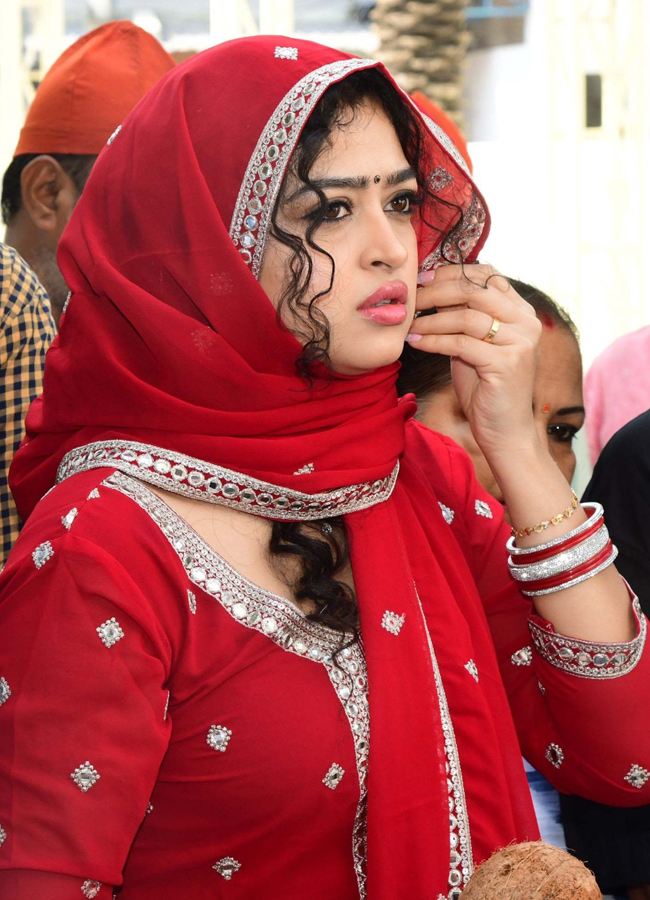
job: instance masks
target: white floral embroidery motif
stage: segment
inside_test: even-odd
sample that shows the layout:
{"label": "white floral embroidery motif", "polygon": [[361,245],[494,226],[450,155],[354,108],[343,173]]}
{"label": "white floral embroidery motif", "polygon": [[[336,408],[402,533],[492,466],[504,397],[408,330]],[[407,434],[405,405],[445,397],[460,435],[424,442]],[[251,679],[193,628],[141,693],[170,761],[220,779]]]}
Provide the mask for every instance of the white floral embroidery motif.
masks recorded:
{"label": "white floral embroidery motif", "polygon": [[632,786],[640,790],[646,783],[650,777],[650,772],[637,764],[633,764],[630,770],[624,777],[627,782]]}
{"label": "white floral embroidery motif", "polygon": [[89,494],[87,498],[88,500],[93,499],[98,499],[100,496],[99,490],[95,487]]}
{"label": "white floral embroidery motif", "polygon": [[0,826],[0,846],[3,844],[6,839],[7,835],[6,832],[2,826]]}
{"label": "white floral embroidery motif", "polygon": [[475,680],[477,683],[479,680],[479,676],[477,667],[474,661],[471,659],[465,664],[465,668]]}
{"label": "white floral embroidery motif", "polygon": [[71,526],[75,519],[78,514],[77,508],[72,508],[61,520],[62,525],[68,530],[70,530]]}
{"label": "white floral embroidery motif", "polygon": [[93,898],[97,897],[99,893],[102,886],[102,882],[91,880],[86,880],[80,889],[85,898]]}
{"label": "white floral embroidery motif", "polygon": [[238,861],[231,857],[225,857],[213,864],[212,868],[216,870],[224,879],[229,881],[232,877],[241,867],[241,865]]}
{"label": "white floral embroidery motif", "polygon": [[0,677],[0,706],[4,704],[8,700],[11,695],[11,690],[9,685],[7,681],[4,677]]}
{"label": "white floral embroidery motif", "polygon": [[189,607],[192,614],[196,614],[197,607],[196,598],[194,593],[188,589],[187,591],[188,601]]}
{"label": "white floral embroidery motif", "polygon": [[555,768],[559,769],[564,760],[564,753],[560,746],[552,742],[547,749],[545,755],[546,758]]}
{"label": "white floral embroidery motif", "polygon": [[101,778],[96,769],[87,761],[77,768],[70,776],[82,792],[87,792]]}
{"label": "white floral embroidery motif", "polygon": [[489,505],[485,502],[481,500],[475,500],[475,510],[477,515],[482,516],[486,518],[492,519],[493,515],[492,511]]}
{"label": "white floral embroidery motif", "polygon": [[107,648],[111,647],[124,637],[124,632],[115,618],[113,617],[96,628],[96,630],[102,642]]}
{"label": "white floral embroidery motif", "polygon": [[525,646],[511,655],[511,663],[516,666],[530,666],[532,662],[532,648],[529,646]]}
{"label": "white floral embroidery motif", "polygon": [[298,49],[293,47],[287,47],[275,46],[274,56],[275,58],[289,60],[297,60],[299,53]]}
{"label": "white floral embroidery motif", "polygon": [[433,171],[429,179],[431,188],[434,193],[438,193],[454,181],[453,177],[443,166],[438,166]]}
{"label": "white floral embroidery motif", "polygon": [[310,462],[300,468],[293,473],[295,475],[309,474],[313,473],[314,469],[314,463]]}
{"label": "white floral embroidery motif", "polygon": [[393,612],[386,611],[382,618],[382,627],[390,633],[394,635],[398,635],[405,621],[405,614],[399,615]]}
{"label": "white floral embroidery motif", "polygon": [[345,773],[343,768],[335,762],[330,768],[322,780],[325,785],[332,790],[335,790]]}
{"label": "white floral embroidery motif", "polygon": [[206,740],[208,745],[217,751],[225,752],[233,732],[224,726],[216,725],[212,725],[209,730]]}
{"label": "white floral embroidery motif", "polygon": [[50,542],[46,541],[39,545],[32,553],[32,557],[35,567],[39,569],[54,555],[54,551]]}
{"label": "white floral embroidery motif", "polygon": [[443,517],[447,524],[451,524],[455,516],[455,512],[447,506],[441,502],[438,503],[442,512]]}

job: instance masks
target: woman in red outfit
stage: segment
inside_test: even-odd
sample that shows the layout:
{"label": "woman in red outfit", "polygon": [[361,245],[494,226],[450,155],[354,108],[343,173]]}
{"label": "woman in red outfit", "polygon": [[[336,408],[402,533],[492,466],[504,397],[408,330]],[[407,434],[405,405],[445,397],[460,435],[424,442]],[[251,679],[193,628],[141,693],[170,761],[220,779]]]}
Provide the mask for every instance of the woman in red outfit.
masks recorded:
{"label": "woman in red outfit", "polygon": [[[527,303],[475,258],[487,232],[485,206],[449,140],[414,108],[380,65],[306,42],[264,36],[220,45],[171,72],[134,111],[101,155],[62,242],[61,265],[73,295],[48,361],[43,399],[33,407],[12,475],[16,499],[27,522],[2,575],[0,693],[0,895],[16,899],[120,896],[121,900],[248,898],[317,900],[458,898],[474,866],[498,846],[538,835],[518,748],[560,788],[619,805],[648,803],[650,661],[642,651],[646,626],[612,564],[614,554],[598,509],[582,510],[537,437],[530,402],[539,325]],[[509,574],[501,509],[479,487],[463,450],[412,422],[413,401],[396,401],[396,361],[405,340],[453,356],[458,395],[520,531]],[[414,312],[436,306],[440,315],[414,319]],[[535,594],[533,608],[517,584]]]}

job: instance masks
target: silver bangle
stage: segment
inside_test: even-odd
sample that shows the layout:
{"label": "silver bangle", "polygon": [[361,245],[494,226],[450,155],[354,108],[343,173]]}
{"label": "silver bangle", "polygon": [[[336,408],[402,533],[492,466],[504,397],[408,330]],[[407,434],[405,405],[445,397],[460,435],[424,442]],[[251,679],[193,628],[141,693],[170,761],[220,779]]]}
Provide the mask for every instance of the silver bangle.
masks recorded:
{"label": "silver bangle", "polygon": [[507,558],[511,575],[515,580],[523,582],[534,581],[546,578],[551,578],[577,566],[585,563],[603,550],[609,540],[609,533],[604,521],[600,528],[594,533],[578,544],[543,560],[525,565],[516,565],[511,557]]}
{"label": "silver bangle", "polygon": [[597,575],[612,564],[618,555],[618,551],[615,545],[612,545],[612,551],[607,559],[598,566],[588,572],[557,586],[531,591],[521,588],[521,593],[529,597],[541,596],[561,591],[573,586],[577,585]]}
{"label": "silver bangle", "polygon": [[510,537],[506,544],[506,548],[512,556],[523,556],[531,554],[560,545],[569,539],[580,534],[589,528],[598,520],[603,517],[604,512],[602,504],[594,502],[587,502],[581,506],[586,511],[590,509],[594,510],[587,520],[579,526],[571,531],[553,540],[530,547],[522,548],[515,546],[515,537]]}

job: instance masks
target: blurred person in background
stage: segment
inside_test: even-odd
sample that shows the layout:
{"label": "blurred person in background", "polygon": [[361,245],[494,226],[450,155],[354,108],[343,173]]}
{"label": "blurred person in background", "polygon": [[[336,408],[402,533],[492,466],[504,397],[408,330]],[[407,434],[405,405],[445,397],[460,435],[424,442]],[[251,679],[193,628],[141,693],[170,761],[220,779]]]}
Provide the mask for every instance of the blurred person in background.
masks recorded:
{"label": "blurred person in background", "polygon": [[40,83],[26,117],[12,161],[4,174],[1,199],[3,220],[6,225],[5,242],[15,249],[32,268],[48,293],[54,320],[58,324],[68,291],[57,262],[56,253],[59,240],[101,149],[129,112],[159,79],[175,65],[174,60],[152,35],[128,21],[117,21],[103,25],[80,38],[57,59]]}
{"label": "blurred person in background", "polygon": [[650,408],[650,326],[646,326],[617,339],[597,357],[587,372],[584,386],[587,415],[586,431],[591,462],[594,466],[602,450],[613,435],[627,423]]}
{"label": "blurred person in background", "polygon": [[60,56],[43,78],[28,112],[13,159],[4,176],[2,190],[2,215],[7,228],[0,254],[1,291],[0,310],[0,567],[18,534],[20,522],[8,485],[8,468],[24,434],[23,421],[30,403],[42,390],[44,356],[53,339],[68,291],[56,259],[58,242],[101,149],[132,108],[175,62],[154,37],[126,20],[105,24],[79,39]]}

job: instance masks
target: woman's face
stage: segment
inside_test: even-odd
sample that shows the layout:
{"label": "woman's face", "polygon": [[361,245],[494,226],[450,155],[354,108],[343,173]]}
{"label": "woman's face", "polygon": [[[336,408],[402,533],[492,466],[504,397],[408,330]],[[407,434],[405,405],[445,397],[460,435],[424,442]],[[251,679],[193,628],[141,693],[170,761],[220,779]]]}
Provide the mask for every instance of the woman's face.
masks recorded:
{"label": "woman's face", "polygon": [[[393,126],[380,107],[368,101],[331,134],[331,146],[325,148],[309,174],[327,197],[327,212],[312,239],[333,258],[335,269],[333,287],[316,305],[329,321],[331,344],[328,352],[333,370],[341,374],[357,375],[398,360],[414,313],[418,265],[416,236],[412,224],[412,202],[418,190],[415,174],[410,168]],[[289,176],[277,214],[278,224],[285,230],[303,237],[319,206],[318,196],[294,177]],[[272,238],[266,250],[259,282],[276,307],[287,284],[288,263],[294,251]],[[326,255],[311,251],[314,269],[309,291],[309,298],[329,288],[332,266]],[[284,304],[282,313],[286,326],[299,333],[300,327],[293,313]]]}
{"label": "woman's face", "polygon": [[[582,363],[577,341],[568,329],[553,322],[544,325],[540,342],[534,389],[533,406],[536,423],[551,455],[567,480],[571,482],[575,469],[576,461],[572,441],[583,424],[585,415],[582,390]],[[460,407],[453,386],[449,386],[424,399],[419,407],[418,418],[429,427],[452,438],[467,451],[472,460],[479,483],[499,502],[503,502],[501,491],[487,463],[472,434],[469,424]]]}

